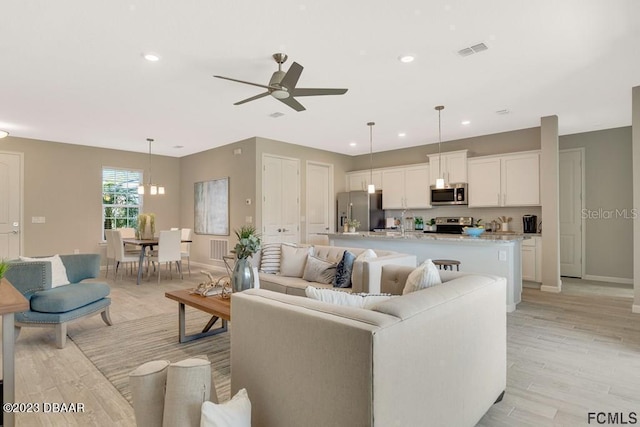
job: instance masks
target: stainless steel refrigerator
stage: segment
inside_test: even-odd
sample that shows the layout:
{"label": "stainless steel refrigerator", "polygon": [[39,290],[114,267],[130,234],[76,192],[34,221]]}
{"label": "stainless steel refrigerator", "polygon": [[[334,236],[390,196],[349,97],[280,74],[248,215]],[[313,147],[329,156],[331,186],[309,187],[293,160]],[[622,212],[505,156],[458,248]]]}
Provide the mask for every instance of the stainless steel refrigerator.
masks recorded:
{"label": "stainless steel refrigerator", "polygon": [[359,231],[370,231],[376,228],[385,228],[384,220],[385,222],[384,212],[382,208],[382,192],[380,191],[370,194],[365,191],[354,191],[350,192],[337,193],[337,231],[342,233],[345,222],[349,219],[357,219],[360,223]]}

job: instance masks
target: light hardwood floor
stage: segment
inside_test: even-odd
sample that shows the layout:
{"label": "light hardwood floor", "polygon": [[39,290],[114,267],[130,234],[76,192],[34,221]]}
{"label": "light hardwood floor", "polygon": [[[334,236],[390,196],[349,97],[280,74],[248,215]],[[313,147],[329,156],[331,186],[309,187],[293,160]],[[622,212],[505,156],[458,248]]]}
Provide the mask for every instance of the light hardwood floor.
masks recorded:
{"label": "light hardwood floor", "polygon": [[[480,426],[537,426],[554,425],[573,426],[588,425],[588,412],[640,412],[640,315],[631,314],[632,292],[630,286],[564,279],[562,294],[547,293],[525,288],[522,302],[514,313],[508,315],[508,367],[507,392],[503,401],[493,406],[480,422]],[[53,332],[43,329],[25,328],[16,346],[16,394],[18,402],[79,402],[85,405],[85,414],[20,414],[16,417],[18,426],[135,426],[133,409],[70,340],[62,351],[55,347]],[[158,287],[154,280],[137,285],[132,277],[115,282],[110,279],[112,302],[111,316],[115,323],[177,310],[177,303],[164,297],[164,291],[192,287],[204,279],[195,267],[190,280],[186,275],[184,281],[163,279]],[[106,327],[98,316],[71,324],[69,331]]]}

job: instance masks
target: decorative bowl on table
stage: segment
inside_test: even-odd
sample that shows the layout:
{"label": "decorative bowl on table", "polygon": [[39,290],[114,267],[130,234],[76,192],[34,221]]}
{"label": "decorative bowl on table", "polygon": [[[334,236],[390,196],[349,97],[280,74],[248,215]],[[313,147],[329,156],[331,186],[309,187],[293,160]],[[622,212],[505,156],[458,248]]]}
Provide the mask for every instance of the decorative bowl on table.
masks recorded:
{"label": "decorative bowl on table", "polygon": [[481,235],[481,234],[485,232],[485,228],[473,227],[463,227],[463,232],[468,235],[473,237],[477,237]]}

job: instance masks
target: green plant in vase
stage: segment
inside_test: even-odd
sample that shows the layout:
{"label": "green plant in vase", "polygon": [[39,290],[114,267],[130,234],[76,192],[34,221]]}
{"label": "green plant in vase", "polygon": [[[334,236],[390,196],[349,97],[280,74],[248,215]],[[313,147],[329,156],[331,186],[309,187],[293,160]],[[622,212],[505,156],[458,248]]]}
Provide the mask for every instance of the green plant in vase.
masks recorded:
{"label": "green plant in vase", "polygon": [[234,248],[231,252],[236,255],[236,259],[231,279],[232,288],[234,292],[242,291],[251,288],[254,284],[253,269],[249,258],[253,256],[261,247],[261,239],[254,226],[247,225],[235,230],[234,232],[238,240]]}
{"label": "green plant in vase", "polygon": [[356,219],[348,219],[347,222],[349,232],[355,232],[360,225],[360,222]]}
{"label": "green plant in vase", "polygon": [[415,229],[418,230],[423,230],[424,228],[424,221],[422,217],[418,216],[417,215],[414,219]]}
{"label": "green plant in vase", "polygon": [[10,269],[10,264],[3,259],[3,260],[0,261],[0,280],[4,277],[5,273]]}

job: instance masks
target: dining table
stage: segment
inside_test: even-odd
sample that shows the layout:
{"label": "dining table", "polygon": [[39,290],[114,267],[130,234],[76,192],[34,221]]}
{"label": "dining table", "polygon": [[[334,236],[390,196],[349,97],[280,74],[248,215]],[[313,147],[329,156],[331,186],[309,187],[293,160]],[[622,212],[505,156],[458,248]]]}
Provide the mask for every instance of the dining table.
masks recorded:
{"label": "dining table", "polygon": [[[143,273],[143,268],[144,260],[146,252],[146,248],[149,247],[150,252],[154,246],[158,245],[158,237],[151,239],[124,238],[122,240],[123,244],[128,245],[132,245],[141,247],[140,251],[138,267],[137,284],[138,286],[141,281]],[[182,243],[191,243],[191,240],[181,240]]]}

